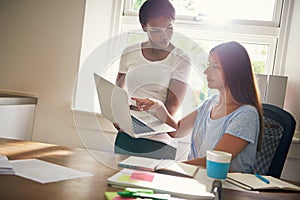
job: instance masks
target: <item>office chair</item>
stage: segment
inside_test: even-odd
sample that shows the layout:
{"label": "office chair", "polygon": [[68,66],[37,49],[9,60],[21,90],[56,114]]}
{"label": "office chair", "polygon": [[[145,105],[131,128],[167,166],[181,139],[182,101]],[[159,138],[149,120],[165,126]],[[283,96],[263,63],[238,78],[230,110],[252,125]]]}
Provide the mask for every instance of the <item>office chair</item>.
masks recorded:
{"label": "office chair", "polygon": [[288,112],[274,105],[264,103],[262,104],[263,110],[264,132],[261,149],[257,152],[257,156],[254,167],[254,172],[256,173],[273,176],[273,177],[280,178],[282,170],[284,165],[295,130],[296,122],[293,116]]}

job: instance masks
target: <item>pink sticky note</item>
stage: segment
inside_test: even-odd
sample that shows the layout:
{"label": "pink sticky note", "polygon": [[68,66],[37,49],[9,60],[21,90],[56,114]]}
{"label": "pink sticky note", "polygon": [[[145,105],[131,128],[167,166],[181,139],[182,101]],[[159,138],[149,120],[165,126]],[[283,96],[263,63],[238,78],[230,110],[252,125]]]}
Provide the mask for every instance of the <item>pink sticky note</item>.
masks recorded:
{"label": "pink sticky note", "polygon": [[136,200],[136,198],[131,198],[125,197],[127,198],[123,197],[122,197],[118,195],[119,196],[114,197],[113,200]]}
{"label": "pink sticky note", "polygon": [[133,172],[130,178],[132,180],[140,180],[145,181],[152,182],[154,177],[154,174],[139,172]]}

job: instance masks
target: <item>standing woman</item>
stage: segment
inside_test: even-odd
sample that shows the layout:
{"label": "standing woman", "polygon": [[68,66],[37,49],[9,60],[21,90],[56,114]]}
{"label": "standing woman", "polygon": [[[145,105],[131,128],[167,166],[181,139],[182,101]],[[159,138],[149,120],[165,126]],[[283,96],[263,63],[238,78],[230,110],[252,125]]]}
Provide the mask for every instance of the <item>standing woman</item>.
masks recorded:
{"label": "standing woman", "polygon": [[245,48],[237,42],[229,42],[218,45],[210,51],[207,67],[204,73],[207,75],[208,88],[213,89],[217,89],[219,93],[209,98],[196,110],[182,119],[178,122],[170,115],[165,107],[161,102],[148,99],[133,98],[137,103],[139,110],[155,109],[160,119],[165,121],[170,125],[176,128],[176,132],[168,133],[173,137],[180,137],[192,133],[192,138],[190,152],[186,163],[203,166],[206,166],[206,151],[213,149],[228,152],[232,154],[232,161],[229,170],[249,173],[253,172],[253,167],[256,157],[256,152],[260,144],[262,132],[262,109],[249,56]]}
{"label": "standing woman", "polygon": [[[190,57],[180,49],[174,46],[170,41],[173,34],[173,23],[175,19],[175,10],[171,3],[167,0],[147,0],[141,7],[139,11],[139,20],[143,31],[147,33],[148,39],[147,41],[129,46],[123,51],[120,63],[119,71],[116,79],[116,83],[119,87],[126,88],[130,97],[151,98],[156,99],[164,103],[169,113],[174,116],[184,98],[191,69]],[[163,133],[147,137],[136,139],[123,132],[119,132],[116,139],[115,146],[115,152],[119,153],[163,159],[176,159],[177,142],[166,133]]]}

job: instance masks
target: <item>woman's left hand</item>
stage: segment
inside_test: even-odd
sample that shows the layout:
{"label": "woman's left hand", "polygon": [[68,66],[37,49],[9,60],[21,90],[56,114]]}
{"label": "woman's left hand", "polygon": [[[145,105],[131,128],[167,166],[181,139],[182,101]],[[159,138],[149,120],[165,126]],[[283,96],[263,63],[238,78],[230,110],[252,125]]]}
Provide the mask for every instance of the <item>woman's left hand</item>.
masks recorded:
{"label": "woman's left hand", "polygon": [[123,132],[123,128],[122,130],[117,123],[113,123],[113,125],[117,130],[119,132]]}

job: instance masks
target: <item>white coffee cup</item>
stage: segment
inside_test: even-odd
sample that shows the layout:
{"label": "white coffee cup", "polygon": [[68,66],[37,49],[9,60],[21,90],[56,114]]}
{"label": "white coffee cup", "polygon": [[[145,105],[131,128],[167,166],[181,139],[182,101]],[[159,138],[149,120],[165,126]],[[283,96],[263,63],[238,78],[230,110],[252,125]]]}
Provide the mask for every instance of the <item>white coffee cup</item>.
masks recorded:
{"label": "white coffee cup", "polygon": [[232,156],[232,154],[227,152],[220,151],[214,150],[207,150],[206,153],[206,160],[207,176],[212,178],[219,179],[226,179],[229,169]]}

